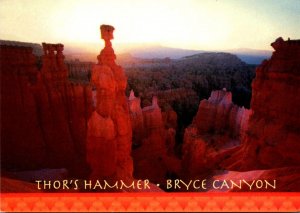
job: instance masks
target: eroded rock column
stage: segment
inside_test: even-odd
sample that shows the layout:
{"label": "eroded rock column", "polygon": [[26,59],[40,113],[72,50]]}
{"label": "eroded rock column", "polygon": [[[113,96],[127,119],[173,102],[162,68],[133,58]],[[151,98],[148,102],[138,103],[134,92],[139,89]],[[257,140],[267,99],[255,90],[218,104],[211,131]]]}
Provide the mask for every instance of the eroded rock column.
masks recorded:
{"label": "eroded rock column", "polygon": [[98,56],[98,63],[93,67],[91,81],[96,88],[97,92],[97,105],[88,122],[87,143],[87,159],[92,171],[90,177],[92,179],[121,180],[125,181],[132,179],[132,174],[133,168],[131,156],[132,132],[127,101],[125,94],[125,90],[127,82],[123,69],[115,63],[116,56],[112,47],[111,40],[113,36],[114,27],[107,25],[101,25],[100,29],[101,33],[101,37],[105,42],[105,46]]}

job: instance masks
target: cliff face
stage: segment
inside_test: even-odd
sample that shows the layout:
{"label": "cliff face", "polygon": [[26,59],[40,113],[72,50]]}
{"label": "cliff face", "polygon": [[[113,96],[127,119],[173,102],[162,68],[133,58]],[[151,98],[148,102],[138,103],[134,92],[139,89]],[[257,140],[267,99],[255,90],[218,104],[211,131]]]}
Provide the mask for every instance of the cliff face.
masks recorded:
{"label": "cliff face", "polygon": [[193,176],[207,171],[211,169],[217,169],[219,164],[223,157],[231,153],[226,151],[234,150],[240,143],[241,138],[243,138],[247,129],[247,124],[251,111],[237,106],[233,104],[231,98],[232,98],[231,93],[224,89],[219,91],[213,91],[209,99],[205,101],[205,99],[200,102],[198,112],[191,125],[185,130],[183,146],[182,148],[183,152],[182,168],[185,176]]}
{"label": "cliff face", "polygon": [[225,168],[240,170],[249,170],[263,168],[275,168],[289,166],[299,166],[300,158],[299,149],[300,151],[300,130],[300,116],[299,112],[300,104],[299,89],[300,81],[300,40],[291,40],[285,41],[279,37],[275,42],[271,44],[275,50],[272,56],[269,60],[263,62],[256,70],[256,76],[252,84],[253,91],[252,94],[251,108],[254,112],[249,122],[249,129],[243,144],[238,152],[234,154],[231,158],[224,162]]}
{"label": "cliff face", "polygon": [[98,64],[93,67],[92,71],[91,82],[96,88],[96,97],[97,101],[96,108],[89,119],[88,123],[87,142],[87,160],[92,170],[90,177],[92,179],[107,179],[112,180],[116,179],[120,180],[128,181],[132,179],[132,175],[133,169],[131,156],[132,132],[127,101],[125,94],[125,90],[127,81],[122,68],[115,63],[115,55],[110,40],[113,39],[113,27],[108,25],[103,25],[100,27],[102,40],[103,38],[105,42],[105,46],[98,57]]}
{"label": "cliff face", "polygon": [[62,53],[63,49],[63,45],[59,44],[51,44],[43,43],[44,54],[42,59],[44,64],[38,77],[37,87],[36,91],[37,95],[37,102],[41,114],[40,125],[43,130],[45,140],[48,145],[47,150],[48,159],[57,159],[55,160],[50,160],[49,163],[54,168],[58,163],[56,162],[67,162],[67,168],[74,167],[75,169],[74,161],[79,165],[78,167],[85,166],[85,154],[84,143],[86,136],[88,118],[92,110],[92,97],[91,86],[82,84],[72,84],[67,78],[68,74],[68,70],[64,62],[64,57]]}
{"label": "cliff face", "polygon": [[67,168],[72,174],[83,175],[86,171],[84,142],[86,137],[87,119],[92,109],[91,88],[87,85],[77,85],[70,83],[67,79],[68,71],[64,64],[63,45],[59,44],[45,44],[44,42],[43,47],[44,52],[42,69],[38,70],[37,63],[30,47],[25,47],[1,45],[1,118],[1,148],[2,164],[3,168],[21,170],[45,168]]}
{"label": "cliff face", "polygon": [[7,46],[3,45],[0,52],[1,76],[1,158],[2,168],[6,166],[13,168],[18,167],[22,168],[31,167],[38,167],[45,163],[45,149],[43,141],[43,135],[42,131],[38,126],[37,107],[33,91],[34,85],[37,80],[36,76],[39,71],[35,65],[35,58],[32,53],[32,48],[28,47],[23,47]]}

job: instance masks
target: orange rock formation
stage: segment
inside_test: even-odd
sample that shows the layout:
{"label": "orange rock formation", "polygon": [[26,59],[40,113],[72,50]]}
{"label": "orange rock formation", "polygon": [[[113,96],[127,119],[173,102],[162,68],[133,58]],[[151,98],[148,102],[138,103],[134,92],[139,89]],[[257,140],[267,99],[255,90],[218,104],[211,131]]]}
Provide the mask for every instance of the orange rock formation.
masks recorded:
{"label": "orange rock formation", "polygon": [[292,166],[300,166],[300,156],[299,152],[300,148],[300,115],[299,111],[300,105],[300,87],[300,40],[289,40],[285,41],[279,37],[275,42],[271,44],[275,50],[271,58],[263,62],[256,70],[256,76],[252,84],[253,91],[252,94],[251,107],[253,114],[250,119],[248,131],[245,139],[241,147],[231,158],[224,162],[224,166],[229,169],[241,170],[264,169]]}
{"label": "orange rock formation", "polygon": [[86,136],[87,120],[92,110],[92,104],[91,87],[87,85],[75,85],[67,80],[68,71],[64,65],[63,44],[49,44],[43,43],[44,52],[42,69],[38,70],[36,59],[32,53],[32,48],[1,45],[1,102],[1,148],[2,165],[4,169],[27,170],[46,168],[67,168],[72,175],[84,175],[87,171],[87,166],[85,162],[85,154],[84,143]]}
{"label": "orange rock formation", "polygon": [[136,178],[146,178],[153,182],[162,183],[169,174],[179,174],[180,161],[174,155],[175,138],[177,121],[177,116],[175,112],[171,110],[167,112],[162,113],[158,104],[158,100],[156,96],[153,96],[152,101],[152,105],[142,108],[140,104],[140,98],[135,97],[133,91],[131,91],[129,98],[130,113],[133,130],[136,148],[133,150],[134,168],[134,174]]}
{"label": "orange rock formation", "polygon": [[223,156],[224,151],[229,150],[234,150],[240,143],[241,138],[243,138],[247,129],[248,120],[251,113],[251,111],[237,106],[232,103],[232,97],[231,92],[227,92],[226,89],[216,91],[212,91],[210,98],[207,100],[205,99],[200,102],[198,112],[191,125],[185,130],[183,146],[182,148],[183,154],[182,168],[185,176],[192,176],[206,172],[212,169],[218,169],[218,164],[222,158],[217,156]]}
{"label": "orange rock formation", "polygon": [[114,27],[107,25],[100,25],[101,37],[105,42],[105,46],[98,56],[98,64],[95,65],[92,70],[91,83],[95,86],[97,91],[96,94],[97,103],[96,108],[89,119],[88,123],[87,142],[87,160],[92,170],[91,179],[98,179],[105,178],[111,180],[117,179],[126,181],[132,179],[133,166],[131,157],[132,131],[127,101],[125,94],[125,90],[127,82],[123,69],[115,63],[116,57],[110,40],[113,39],[113,35]]}
{"label": "orange rock formation", "polygon": [[[299,191],[300,163],[299,145],[300,135],[300,118],[299,114],[300,102],[299,96],[294,94],[299,94],[300,76],[299,77],[300,64],[300,40],[289,40],[285,41],[279,37],[275,42],[271,44],[275,51],[270,59],[263,62],[256,70],[256,76],[252,84],[253,92],[252,90],[251,111],[246,110],[230,106],[230,94],[224,91],[213,92],[209,100],[201,101],[198,113],[192,125],[186,129],[183,147],[183,168],[188,177],[203,175],[210,170],[231,170],[230,172],[213,178],[229,179],[233,179],[233,175],[243,179],[260,179],[277,180],[278,185],[275,191]],[[230,133],[232,138],[239,134],[240,145],[232,146],[228,141],[223,133],[221,133],[225,130]],[[223,137],[216,137],[219,133]],[[251,114],[248,121],[249,112]],[[223,142],[225,146],[220,146]]]}

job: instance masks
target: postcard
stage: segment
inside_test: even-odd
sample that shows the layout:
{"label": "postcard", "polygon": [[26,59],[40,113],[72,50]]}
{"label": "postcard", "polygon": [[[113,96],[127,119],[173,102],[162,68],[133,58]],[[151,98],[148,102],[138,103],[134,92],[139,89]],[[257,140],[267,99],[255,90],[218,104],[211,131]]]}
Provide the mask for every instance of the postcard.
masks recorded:
{"label": "postcard", "polygon": [[1,138],[1,212],[86,212],[202,212],[242,211],[247,212],[293,212],[300,211],[300,101],[299,97],[300,73],[300,30],[298,26],[300,10],[300,1],[260,0],[167,0],[163,1],[149,0],[78,0],[74,1],[26,0],[2,0],[0,6]]}

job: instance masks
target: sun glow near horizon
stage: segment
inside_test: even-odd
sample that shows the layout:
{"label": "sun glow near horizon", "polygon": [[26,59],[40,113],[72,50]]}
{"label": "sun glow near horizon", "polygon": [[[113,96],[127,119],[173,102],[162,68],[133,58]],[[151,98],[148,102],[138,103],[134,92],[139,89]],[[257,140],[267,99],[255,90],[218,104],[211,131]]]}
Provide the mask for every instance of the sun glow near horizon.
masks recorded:
{"label": "sun glow near horizon", "polygon": [[160,1],[141,0],[123,1],[119,0],[109,1],[84,0],[72,1],[67,0],[57,1],[44,1],[30,0],[25,1],[15,0],[2,0],[0,10],[1,39],[18,40],[32,42],[99,42],[100,36],[99,28],[100,24],[110,24],[116,28],[114,35],[116,43],[155,43],[165,46],[189,49],[206,49],[204,50],[243,48],[268,49],[270,43],[279,36],[295,38],[300,35],[300,31],[297,27],[297,20],[300,16],[300,6],[297,0],[284,4],[279,1],[261,1],[205,0],[174,1],[170,0]]}

